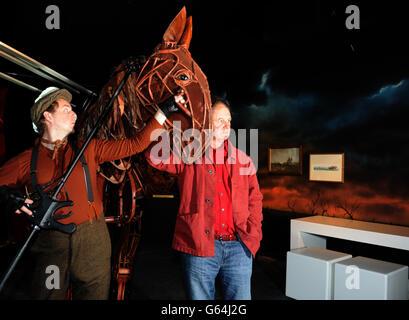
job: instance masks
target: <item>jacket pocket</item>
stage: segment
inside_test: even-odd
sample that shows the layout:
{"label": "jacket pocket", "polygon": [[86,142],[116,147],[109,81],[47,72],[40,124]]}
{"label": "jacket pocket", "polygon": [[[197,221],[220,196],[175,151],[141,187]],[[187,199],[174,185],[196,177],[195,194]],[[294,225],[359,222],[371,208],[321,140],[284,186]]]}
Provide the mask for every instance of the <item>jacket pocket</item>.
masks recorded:
{"label": "jacket pocket", "polygon": [[241,210],[243,211],[234,211],[233,214],[233,218],[235,223],[239,225],[246,224],[249,216],[249,210],[245,211]]}

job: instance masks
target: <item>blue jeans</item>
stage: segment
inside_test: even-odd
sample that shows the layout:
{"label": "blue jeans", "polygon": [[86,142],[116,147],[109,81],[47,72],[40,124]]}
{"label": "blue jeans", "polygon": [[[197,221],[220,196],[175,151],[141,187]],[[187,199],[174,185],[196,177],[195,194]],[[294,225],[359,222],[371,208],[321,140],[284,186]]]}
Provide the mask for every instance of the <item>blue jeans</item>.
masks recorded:
{"label": "blue jeans", "polygon": [[229,300],[251,300],[252,254],[241,241],[223,241],[215,240],[215,257],[202,257],[181,253],[181,263],[185,286],[189,300],[214,300],[216,276],[220,275],[221,285],[223,292],[224,299]]}

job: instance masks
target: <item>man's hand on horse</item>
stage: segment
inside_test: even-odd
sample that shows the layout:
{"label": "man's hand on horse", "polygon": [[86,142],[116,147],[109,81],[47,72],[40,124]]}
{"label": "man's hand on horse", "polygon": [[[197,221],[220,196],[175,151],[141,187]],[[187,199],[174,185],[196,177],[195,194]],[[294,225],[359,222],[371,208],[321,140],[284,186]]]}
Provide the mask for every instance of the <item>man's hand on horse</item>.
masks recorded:
{"label": "man's hand on horse", "polygon": [[174,96],[175,102],[179,104],[182,104],[185,108],[186,101],[184,95],[184,90],[180,88],[178,91],[177,95]]}

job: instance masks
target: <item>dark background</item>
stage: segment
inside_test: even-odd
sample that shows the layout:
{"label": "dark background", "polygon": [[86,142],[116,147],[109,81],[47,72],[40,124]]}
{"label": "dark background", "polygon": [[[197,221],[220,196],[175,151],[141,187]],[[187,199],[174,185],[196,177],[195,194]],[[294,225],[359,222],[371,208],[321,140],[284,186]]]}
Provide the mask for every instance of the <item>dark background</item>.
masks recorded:
{"label": "dark background", "polygon": [[[342,204],[353,210],[352,218],[409,226],[408,182],[409,178],[408,88],[409,70],[407,37],[409,26],[405,2],[343,1],[122,1],[118,0],[106,3],[87,1],[25,1],[3,2],[0,6],[0,40],[87,88],[97,93],[109,78],[111,70],[125,58],[142,54],[149,55],[160,40],[169,23],[184,5],[193,17],[193,36],[190,48],[193,57],[207,76],[211,91],[228,99],[232,106],[233,129],[258,129],[258,177],[264,197],[263,239],[254,271],[256,286],[269,285],[271,278],[281,291],[278,297],[283,298],[285,275],[285,256],[289,248],[289,220],[309,214],[324,214],[348,218],[338,206]],[[168,200],[146,199],[141,243],[135,262],[135,299],[180,297],[172,280],[180,286],[178,275],[171,263],[176,261],[173,253],[169,253],[178,202],[177,198]],[[5,95],[4,112],[6,160],[31,146],[35,137],[31,128],[29,110],[37,94],[0,79],[0,88]],[[345,152],[345,184],[308,182],[308,157],[311,152]],[[299,176],[274,176],[267,172],[267,147],[303,145],[303,173]],[[328,238],[327,248],[408,265],[407,253],[400,251]],[[52,84],[1,58],[0,70],[42,89]],[[346,7],[352,3],[360,8],[360,30],[349,30],[345,27]],[[61,17],[59,30],[48,30],[45,25],[47,5],[59,6]],[[278,298],[269,291],[255,287],[258,299]],[[86,96],[73,95],[79,113]],[[2,271],[8,266],[9,260],[2,259]],[[11,258],[18,246],[2,250],[9,250]]]}
{"label": "dark background", "polygon": [[[106,3],[83,1],[42,1],[3,3],[1,11],[1,41],[9,45],[95,92],[108,80],[110,71],[126,57],[150,53],[159,42],[169,23],[184,5],[193,17],[193,37],[189,51],[207,76],[212,93],[226,97],[232,106],[234,128],[258,129],[258,175],[264,198],[264,206],[271,209],[320,214],[327,208],[327,215],[347,217],[338,204],[357,208],[353,213],[354,219],[409,225],[408,182],[409,177],[408,156],[407,104],[408,98],[408,52],[407,39],[408,23],[404,2],[318,1],[255,1],[247,2],[213,1],[117,1]],[[37,94],[0,80],[0,86],[8,88],[5,112],[5,129],[7,158],[31,146],[34,138],[31,128],[28,111]],[[345,152],[345,184],[308,182],[308,155],[312,152]],[[267,169],[267,147],[284,145],[303,145],[303,174],[299,176],[271,176]],[[18,74],[18,78],[43,89],[51,84],[6,61],[1,61],[1,70]],[[52,3],[60,8],[60,30],[48,30],[45,25],[46,17],[45,8]],[[345,8],[352,3],[360,8],[360,30],[347,30]],[[74,103],[81,106],[85,96],[74,96]],[[311,202],[319,196],[317,206]],[[290,210],[289,201],[295,205]]]}

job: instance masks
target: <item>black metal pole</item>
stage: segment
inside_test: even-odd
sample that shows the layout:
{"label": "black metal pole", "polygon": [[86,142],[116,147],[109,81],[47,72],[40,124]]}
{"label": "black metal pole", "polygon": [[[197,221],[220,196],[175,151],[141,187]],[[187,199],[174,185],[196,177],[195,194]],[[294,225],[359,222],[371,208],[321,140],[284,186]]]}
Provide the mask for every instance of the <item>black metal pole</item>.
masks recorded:
{"label": "black metal pole", "polygon": [[[129,77],[131,73],[135,71],[135,63],[129,62],[128,69],[121,82],[112,96],[109,102],[98,119],[92,131],[88,135],[84,143],[66,172],[63,176],[58,184],[56,189],[53,194],[51,198],[53,200],[57,200],[57,196],[61,190],[74,168],[80,159],[86,148],[97,131],[109,113],[113,103],[116,98]],[[51,202],[48,207],[41,221],[39,226],[35,225],[29,236],[11,264],[7,272],[3,278],[0,284],[0,294],[3,289],[6,282],[14,270],[18,262],[21,258],[24,252],[28,246],[36,232],[49,221],[51,215],[53,215],[55,210],[55,202]]]}

